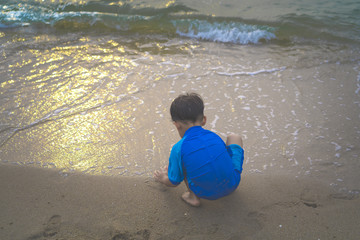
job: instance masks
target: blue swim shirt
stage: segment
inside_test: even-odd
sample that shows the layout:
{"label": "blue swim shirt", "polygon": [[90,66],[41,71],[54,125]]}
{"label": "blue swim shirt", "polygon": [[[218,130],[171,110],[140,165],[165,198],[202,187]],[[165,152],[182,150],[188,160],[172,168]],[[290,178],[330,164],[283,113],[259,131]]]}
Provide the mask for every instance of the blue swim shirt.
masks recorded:
{"label": "blue swim shirt", "polygon": [[236,156],[241,162],[234,164],[230,154],[233,155],[231,150],[225,144],[221,138],[216,134],[199,126],[195,126],[188,129],[181,140],[174,145],[171,151],[169,160],[168,175],[170,182],[175,185],[179,184],[186,178],[190,188],[198,197],[211,200],[214,200],[227,195],[234,191],[237,187],[240,181],[240,174],[242,170],[243,154],[242,147],[235,145],[240,150],[242,157]]}

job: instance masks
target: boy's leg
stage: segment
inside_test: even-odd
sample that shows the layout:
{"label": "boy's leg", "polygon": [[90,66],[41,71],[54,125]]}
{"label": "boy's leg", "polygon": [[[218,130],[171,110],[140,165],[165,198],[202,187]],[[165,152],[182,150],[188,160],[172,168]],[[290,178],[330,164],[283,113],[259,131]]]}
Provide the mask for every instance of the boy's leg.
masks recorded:
{"label": "boy's leg", "polygon": [[243,144],[241,136],[236,134],[231,134],[229,135],[228,135],[226,143],[227,147],[228,146],[232,144],[236,144],[240,146],[242,148],[243,148]]}
{"label": "boy's leg", "polygon": [[186,192],[182,195],[182,199],[187,203],[191,205],[191,206],[198,207],[200,206],[200,198],[195,195],[190,189],[188,185],[188,183],[185,177],[184,181],[186,184],[188,191]]}
{"label": "boy's leg", "polygon": [[241,174],[242,170],[243,161],[244,159],[244,155],[243,144],[241,136],[236,134],[232,134],[227,137],[227,139],[226,143],[228,150],[229,154],[232,160],[233,165],[235,170]]}

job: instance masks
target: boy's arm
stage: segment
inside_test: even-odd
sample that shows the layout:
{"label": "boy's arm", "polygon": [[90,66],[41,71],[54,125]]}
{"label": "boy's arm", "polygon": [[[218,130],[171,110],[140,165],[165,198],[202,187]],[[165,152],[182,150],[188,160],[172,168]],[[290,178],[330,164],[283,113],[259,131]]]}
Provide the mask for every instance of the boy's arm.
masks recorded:
{"label": "boy's arm", "polygon": [[157,181],[164,184],[165,185],[169,187],[176,187],[177,185],[172,184],[168,177],[168,167],[164,167],[157,170],[154,173],[155,182],[156,181]]}

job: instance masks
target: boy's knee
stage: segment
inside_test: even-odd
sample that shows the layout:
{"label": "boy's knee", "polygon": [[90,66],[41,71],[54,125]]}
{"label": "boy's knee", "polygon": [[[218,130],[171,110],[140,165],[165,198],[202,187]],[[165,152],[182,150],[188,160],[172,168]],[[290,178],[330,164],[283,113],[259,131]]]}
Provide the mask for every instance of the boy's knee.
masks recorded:
{"label": "boy's knee", "polygon": [[236,144],[242,147],[243,147],[243,143],[242,138],[240,135],[236,134],[232,134],[228,135],[226,143],[227,146],[232,144]]}

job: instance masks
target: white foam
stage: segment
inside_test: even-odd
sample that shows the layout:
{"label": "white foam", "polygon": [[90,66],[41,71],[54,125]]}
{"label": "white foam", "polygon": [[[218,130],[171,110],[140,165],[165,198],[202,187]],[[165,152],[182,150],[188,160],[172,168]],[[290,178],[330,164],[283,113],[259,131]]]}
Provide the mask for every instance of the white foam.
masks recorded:
{"label": "white foam", "polygon": [[266,105],[261,105],[259,104],[255,106],[260,109],[266,108]]}
{"label": "white foam", "polygon": [[279,71],[282,71],[286,69],[286,67],[284,66],[279,68],[266,69],[262,69],[257,71],[251,72],[232,72],[234,73],[227,72],[216,72],[217,74],[222,75],[230,76],[243,75],[253,76],[259,74],[267,73],[271,73]]}
{"label": "white foam", "polygon": [[331,142],[331,144],[335,145],[335,151],[339,151],[342,147],[338,144],[335,142]]}
{"label": "white foam", "polygon": [[262,125],[260,121],[256,121],[258,127],[260,127]]}
{"label": "white foam", "polygon": [[262,173],[262,171],[258,169],[250,169],[249,172],[252,173]]}
{"label": "white foam", "polygon": [[215,127],[216,123],[219,118],[219,116],[217,115],[215,115],[215,118],[210,124],[213,130]]}
{"label": "white foam", "polygon": [[293,136],[297,136],[300,129],[296,129],[292,134]]}
{"label": "white foam", "polygon": [[228,43],[228,42],[235,43],[244,44],[255,43],[259,43],[261,39],[271,40],[276,37],[274,33],[258,28],[260,27],[255,26],[232,22],[229,23],[225,22],[210,22],[203,20],[175,20],[171,22],[177,27],[176,33],[181,36],[212,41]]}

